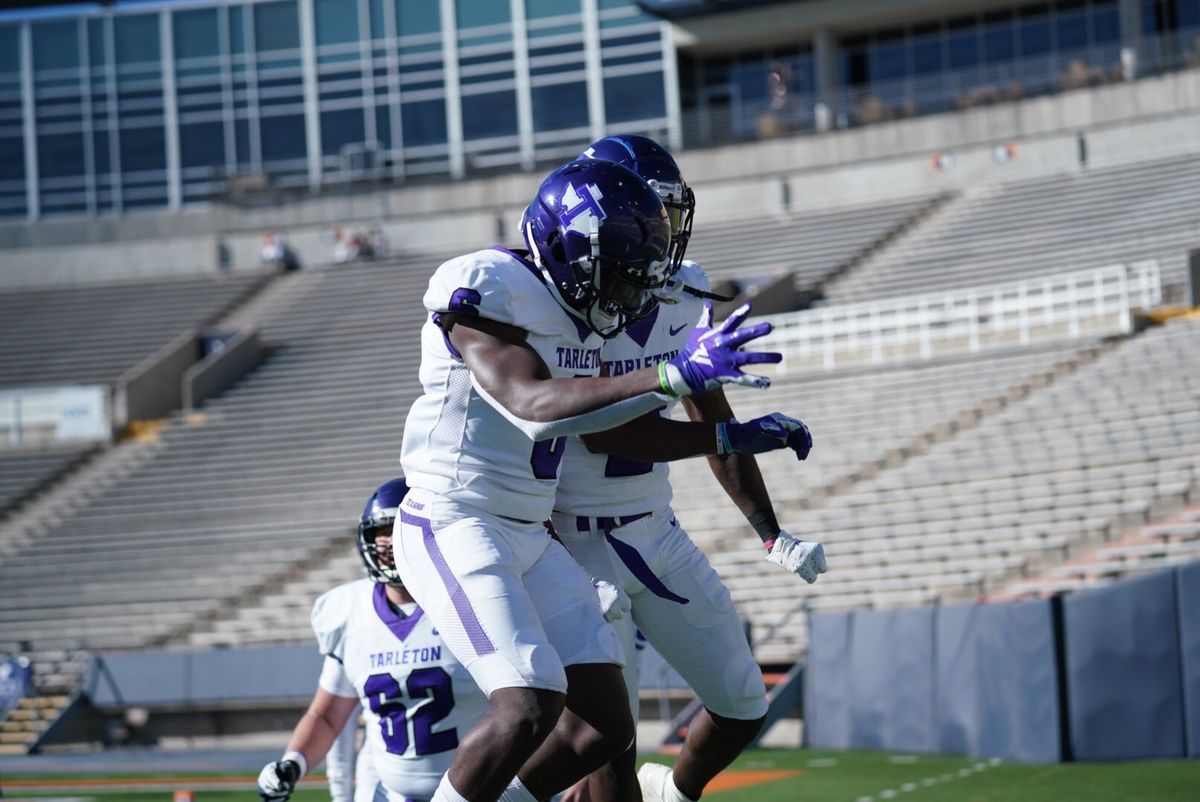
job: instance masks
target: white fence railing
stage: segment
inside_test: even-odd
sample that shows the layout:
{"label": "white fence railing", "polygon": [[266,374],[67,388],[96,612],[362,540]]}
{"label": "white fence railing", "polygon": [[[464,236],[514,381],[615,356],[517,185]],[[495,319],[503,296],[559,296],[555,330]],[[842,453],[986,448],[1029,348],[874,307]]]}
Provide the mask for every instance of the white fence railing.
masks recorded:
{"label": "white fence railing", "polygon": [[1132,309],[1146,309],[1161,303],[1162,291],[1158,264],[1153,260],[1036,278],[1008,284],[952,290],[940,293],[819,308],[762,318],[775,324],[773,333],[754,345],[758,348],[783,352],[780,372],[827,371],[847,367],[917,360],[1063,339],[1131,332],[1133,325]]}
{"label": "white fence railing", "polygon": [[111,437],[110,390],[105,384],[81,386],[43,387],[20,388],[0,391],[0,441],[15,445],[32,442],[105,440]]}

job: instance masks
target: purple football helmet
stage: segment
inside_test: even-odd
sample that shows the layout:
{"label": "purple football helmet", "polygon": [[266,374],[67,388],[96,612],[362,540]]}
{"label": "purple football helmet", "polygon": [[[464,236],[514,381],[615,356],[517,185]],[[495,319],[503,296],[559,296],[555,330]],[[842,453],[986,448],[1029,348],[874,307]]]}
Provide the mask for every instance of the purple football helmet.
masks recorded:
{"label": "purple football helmet", "polygon": [[360,519],[357,534],[357,548],[371,579],[380,584],[402,585],[402,581],[396,568],[392,547],[388,545],[381,549],[376,542],[379,537],[392,538],[394,522],[398,515],[398,508],[409,489],[405,480],[401,477],[384,483],[377,488],[368,500]]}
{"label": "purple football helmet", "polygon": [[659,195],[668,213],[672,228],[671,263],[670,275],[677,272],[682,262],[691,231],[695,207],[694,193],[685,181],[677,164],[669,152],[651,138],[634,134],[622,134],[605,137],[593,143],[579,155],[579,159],[603,159],[631,169],[645,180]]}
{"label": "purple football helmet", "polygon": [[669,271],[670,227],[666,211],[656,192],[633,171],[606,160],[571,161],[552,172],[543,182],[521,220],[521,228],[532,257],[566,304],[578,312],[599,335],[608,338],[616,336],[631,322],[647,314],[654,306],[653,292],[664,287]]}

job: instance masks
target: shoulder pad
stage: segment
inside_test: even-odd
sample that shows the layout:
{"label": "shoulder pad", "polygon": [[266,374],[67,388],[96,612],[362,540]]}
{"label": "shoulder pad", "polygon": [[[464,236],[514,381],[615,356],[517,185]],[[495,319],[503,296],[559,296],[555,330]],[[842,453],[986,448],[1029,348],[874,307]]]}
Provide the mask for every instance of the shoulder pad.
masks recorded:
{"label": "shoulder pad", "polygon": [[317,599],[313,606],[310,620],[321,654],[333,657],[339,661],[343,660],[345,637],[358,597],[368,593],[371,589],[363,585],[374,585],[370,580],[363,579],[340,585],[325,593]]}
{"label": "shoulder pad", "polygon": [[684,260],[676,276],[676,279],[693,288],[704,291],[710,291],[711,285],[707,274],[699,264],[690,260]]}
{"label": "shoulder pad", "polygon": [[457,313],[475,316],[523,328],[529,327],[528,319],[542,305],[557,305],[535,268],[509,252],[497,249],[487,249],[450,260],[440,266],[431,279],[424,300],[425,309],[434,313]]}

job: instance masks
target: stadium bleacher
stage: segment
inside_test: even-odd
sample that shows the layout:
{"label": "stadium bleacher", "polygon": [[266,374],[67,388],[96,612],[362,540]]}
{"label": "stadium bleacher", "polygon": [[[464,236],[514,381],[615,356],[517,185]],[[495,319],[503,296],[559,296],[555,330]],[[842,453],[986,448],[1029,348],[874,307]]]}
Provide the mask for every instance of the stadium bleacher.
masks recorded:
{"label": "stadium bleacher", "polygon": [[264,274],[146,280],[0,291],[0,387],[11,387],[74,383],[109,383],[117,380],[121,374],[184,331],[214,322],[227,310],[245,300],[269,278]]}
{"label": "stadium bleacher", "polygon": [[976,187],[942,208],[910,236],[864,261],[858,268],[832,280],[825,291],[832,304],[924,293],[1148,259],[1159,260],[1165,286],[1177,292],[1183,286],[1187,251],[1200,245],[1200,219],[1193,213],[1200,200],[1200,161],[1187,155]]}
{"label": "stadium bleacher", "polygon": [[31,449],[0,449],[0,516],[5,513],[70,468],[92,450],[92,445],[70,445]]}
{"label": "stadium bleacher", "polygon": [[915,223],[945,200],[947,196],[919,196],[910,198],[847,205],[840,207],[798,210],[781,216],[757,216],[734,220],[724,219],[696,227],[686,257],[698,261],[714,280],[759,278],[783,270],[793,273],[797,291],[803,293],[817,292],[830,277],[849,267],[886,241]]}

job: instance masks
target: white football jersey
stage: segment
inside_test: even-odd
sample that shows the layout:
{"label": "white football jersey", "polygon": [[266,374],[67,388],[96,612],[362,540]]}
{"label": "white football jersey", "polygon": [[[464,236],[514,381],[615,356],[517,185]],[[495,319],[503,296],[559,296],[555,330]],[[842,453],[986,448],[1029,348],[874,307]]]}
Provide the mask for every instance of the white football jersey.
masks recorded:
{"label": "white football jersey", "polygon": [[[584,516],[621,516],[656,511],[669,505],[672,497],[668,464],[642,462],[615,455],[591,453],[578,437],[570,437],[567,442],[563,468],[557,492],[555,511]],[[697,323],[703,308],[703,300],[684,292],[676,304],[659,304],[651,314],[628,327],[622,334],[604,343],[601,358],[609,375],[618,375],[650,366],[677,356]],[[685,260],[676,278],[692,288],[708,291],[708,276],[698,264]]]}
{"label": "white football jersey", "polygon": [[491,406],[472,386],[466,365],[436,321],[442,313],[455,312],[513,325],[528,332],[527,342],[545,362],[554,378],[599,376],[602,340],[581,317],[566,311],[534,265],[515,252],[494,248],[459,257],[442,264],[432,277],[423,302],[430,315],[422,330],[422,358],[419,375],[424,391],[410,409],[405,425],[401,461],[409,485],[521,521],[541,521],[550,517],[567,437],[560,437],[535,443]]}
{"label": "white football jersey", "polygon": [[343,696],[357,696],[363,706],[366,731],[364,746],[378,778],[389,790],[409,799],[429,799],[451,763],[460,738],[486,710],[489,703],[466,669],[453,656],[430,621],[416,605],[408,616],[397,612],[388,604],[384,587],[366,578],[332,588],[314,603],[311,624],[326,662],[320,683],[325,690]]}

